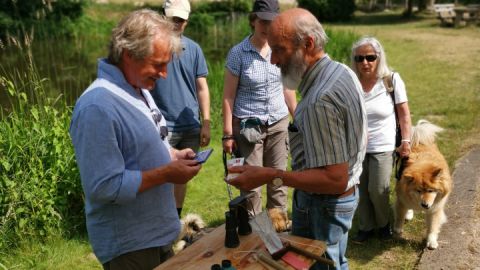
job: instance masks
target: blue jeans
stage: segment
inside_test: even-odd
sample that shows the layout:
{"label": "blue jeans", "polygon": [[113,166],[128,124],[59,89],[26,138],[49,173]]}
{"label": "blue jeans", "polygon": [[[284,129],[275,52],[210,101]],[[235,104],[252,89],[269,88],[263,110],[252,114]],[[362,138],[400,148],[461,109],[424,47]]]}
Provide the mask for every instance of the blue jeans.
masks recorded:
{"label": "blue jeans", "polygon": [[[337,269],[348,269],[348,264],[345,255],[348,238],[348,232],[352,225],[353,218],[358,202],[359,193],[357,187],[355,187],[355,192],[348,196],[340,198],[333,195],[313,195],[297,189],[294,191],[292,211],[292,234],[299,236],[326,242],[327,246],[326,256],[334,261]],[[311,269],[330,269],[326,264],[316,263]]]}

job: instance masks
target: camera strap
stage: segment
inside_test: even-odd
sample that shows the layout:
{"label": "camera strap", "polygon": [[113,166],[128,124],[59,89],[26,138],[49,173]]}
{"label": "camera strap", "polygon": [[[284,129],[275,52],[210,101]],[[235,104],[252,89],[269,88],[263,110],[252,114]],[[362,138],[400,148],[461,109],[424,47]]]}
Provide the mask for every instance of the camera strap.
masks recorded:
{"label": "camera strap", "polygon": [[227,160],[227,154],[224,149],[223,151],[222,158],[223,159],[224,171],[224,181],[226,182],[227,190],[230,202],[231,200],[232,202],[232,193],[231,189],[230,184],[226,181],[228,173]]}

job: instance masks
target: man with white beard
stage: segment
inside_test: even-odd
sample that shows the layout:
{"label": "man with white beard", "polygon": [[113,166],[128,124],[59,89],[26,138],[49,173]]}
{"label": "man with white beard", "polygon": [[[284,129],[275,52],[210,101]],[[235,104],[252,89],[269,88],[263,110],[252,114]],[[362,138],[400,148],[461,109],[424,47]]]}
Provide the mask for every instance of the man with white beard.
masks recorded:
{"label": "man with white beard", "polygon": [[[292,209],[292,234],[304,237],[325,241],[327,245],[327,256],[335,262],[337,269],[349,269],[345,254],[349,231],[358,201],[358,185],[366,146],[366,117],[361,86],[355,74],[345,65],[334,61],[323,51],[328,38],[318,20],[307,10],[297,8],[283,12],[272,22],[268,36],[268,41],[272,49],[271,63],[280,67],[284,84],[289,88],[298,90],[302,98],[296,109],[293,125],[289,127],[290,147],[292,158],[292,171],[288,172],[276,169],[250,166],[234,167],[229,168],[229,173],[241,174],[228,182],[241,189],[251,189],[270,182],[282,184],[295,188]],[[315,269],[327,268],[327,266],[316,263]]]}

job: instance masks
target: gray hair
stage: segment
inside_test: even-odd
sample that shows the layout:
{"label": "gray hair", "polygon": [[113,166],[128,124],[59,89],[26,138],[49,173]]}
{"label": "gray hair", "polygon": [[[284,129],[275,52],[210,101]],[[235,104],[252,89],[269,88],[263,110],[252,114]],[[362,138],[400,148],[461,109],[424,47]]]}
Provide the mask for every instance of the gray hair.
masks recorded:
{"label": "gray hair", "polygon": [[354,72],[359,76],[359,72],[358,72],[356,64],[354,60],[354,57],[357,49],[365,45],[370,45],[374,50],[377,56],[378,63],[377,68],[377,78],[383,78],[383,77],[391,74],[391,70],[389,68],[387,64],[386,55],[382,46],[379,41],[375,38],[370,36],[364,36],[360,40],[353,44],[351,51],[351,67]]}
{"label": "gray hair", "polygon": [[324,50],[325,46],[328,41],[328,37],[322,26],[318,20],[313,16],[303,16],[296,18],[294,25],[294,30],[296,34],[294,44],[300,45],[301,41],[307,36],[312,36],[314,41],[314,48],[318,50]]}
{"label": "gray hair", "polygon": [[179,37],[174,34],[174,25],[165,17],[152,10],[146,9],[143,9],[132,12],[122,19],[118,25],[113,29],[109,47],[109,52],[108,59],[110,63],[115,65],[120,63],[123,50],[128,50],[133,59],[141,60],[149,56],[153,53],[153,41],[158,37],[170,39],[170,49],[172,53],[181,51],[181,45]]}

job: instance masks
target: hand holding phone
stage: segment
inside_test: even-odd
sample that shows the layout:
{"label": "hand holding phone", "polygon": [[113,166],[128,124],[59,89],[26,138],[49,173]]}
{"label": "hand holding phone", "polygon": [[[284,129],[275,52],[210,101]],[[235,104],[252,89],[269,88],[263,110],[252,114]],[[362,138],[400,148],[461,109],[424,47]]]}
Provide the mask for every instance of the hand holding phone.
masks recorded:
{"label": "hand holding phone", "polygon": [[203,164],[209,157],[213,151],[213,149],[207,149],[202,151],[201,151],[196,154],[195,159],[196,161],[197,159],[198,163]]}

